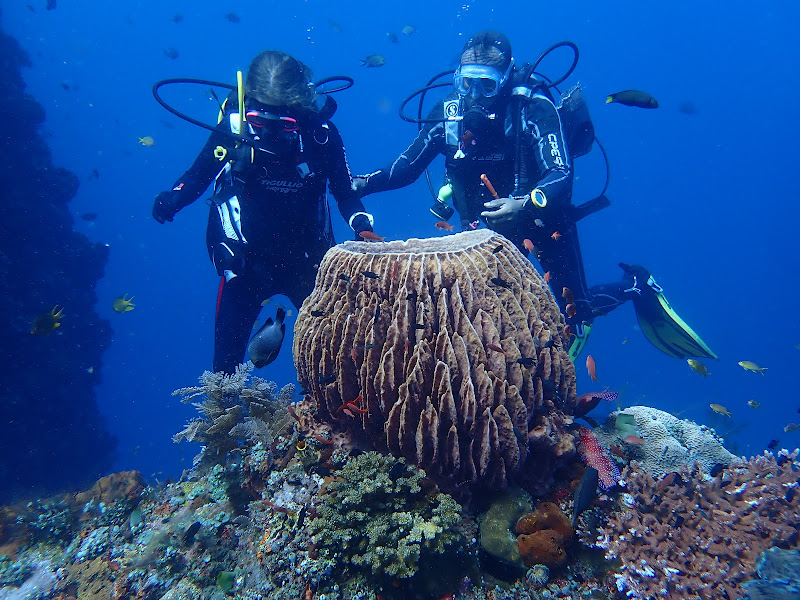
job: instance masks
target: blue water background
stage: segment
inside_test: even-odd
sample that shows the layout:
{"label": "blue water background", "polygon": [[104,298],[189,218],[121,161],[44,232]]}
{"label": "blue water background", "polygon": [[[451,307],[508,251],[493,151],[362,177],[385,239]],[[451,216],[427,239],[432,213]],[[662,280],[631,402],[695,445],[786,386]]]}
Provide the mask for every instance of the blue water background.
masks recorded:
{"label": "blue water background", "polygon": [[[621,405],[646,404],[715,427],[738,454],[758,454],[773,437],[790,449],[798,445],[800,432],[783,432],[785,424],[800,421],[797,376],[800,369],[800,333],[794,312],[798,291],[798,172],[795,161],[800,124],[797,114],[796,37],[800,8],[785,2],[574,2],[566,3],[424,2],[413,0],[401,3],[297,1],[226,4],[192,1],[60,2],[56,10],[46,11],[42,0],[4,5],[3,26],[30,54],[34,66],[24,72],[29,92],[47,109],[46,132],[55,163],[76,172],[83,183],[71,205],[77,229],[110,246],[110,262],[97,290],[98,312],[112,321],[115,341],[103,359],[99,404],[121,446],[116,468],[136,468],[163,479],[188,467],[198,447],[170,440],[196,412],[170,395],[174,389],[193,384],[211,362],[217,279],[206,253],[204,235],[208,208],[202,200],[179,213],[174,223],[159,225],[150,216],[152,200],[190,165],[206,138],[206,132],[175,118],[156,104],[149,90],[155,81],[169,77],[196,77],[231,82],[263,48],[281,49],[308,63],[318,77],[344,73],[355,77],[357,86],[336,96],[340,107],[334,119],[344,137],[352,171],[365,173],[390,161],[412,141],[417,128],[397,118],[399,102],[437,72],[454,66],[466,36],[482,28],[499,28],[510,37],[517,62],[532,61],[548,45],[568,38],[580,45],[581,61],[570,82],[582,82],[596,128],[612,160],[611,207],[579,224],[589,284],[619,279],[618,261],[644,264],[654,273],[675,308],[721,358],[707,363],[712,374],[703,380],[682,361],[663,356],[641,336],[630,304],[597,321],[587,351],[596,358],[599,383],[591,384],[580,359],[578,393],[609,387],[620,392]],[[411,187],[365,199],[379,233],[393,239],[439,235],[427,210],[431,200],[422,179]],[[166,90],[167,97],[197,117],[213,123],[218,110],[203,86]],[[597,151],[577,161],[576,203],[588,200],[602,188],[602,162]],[[655,111],[603,104],[607,94],[629,88],[648,90],[662,105]],[[288,338],[277,361],[256,374],[283,384],[295,381]],[[122,294],[134,295],[135,311],[119,315],[111,310],[111,300]],[[556,77],[567,66],[568,52],[549,59],[540,70]],[[386,55],[386,66],[366,70],[358,61],[373,52]],[[741,370],[739,360],[751,360],[769,368],[764,376]],[[732,419],[712,413],[709,403],[720,403],[732,411]],[[338,241],[350,235],[334,207]],[[87,211],[100,213],[93,224],[76,217]],[[431,171],[437,184],[443,171],[440,158]],[[678,111],[685,101],[697,107],[694,115]],[[412,36],[399,34],[406,23],[418,28]],[[155,147],[139,145],[141,136],[153,136]],[[168,47],[180,52],[174,61],[163,53]],[[398,45],[387,40],[389,30],[400,36]],[[238,24],[225,19],[230,11],[242,18]],[[758,411],[747,406],[752,398],[762,403]],[[275,313],[275,301],[259,317]],[[49,307],[31,307],[32,315]]]}

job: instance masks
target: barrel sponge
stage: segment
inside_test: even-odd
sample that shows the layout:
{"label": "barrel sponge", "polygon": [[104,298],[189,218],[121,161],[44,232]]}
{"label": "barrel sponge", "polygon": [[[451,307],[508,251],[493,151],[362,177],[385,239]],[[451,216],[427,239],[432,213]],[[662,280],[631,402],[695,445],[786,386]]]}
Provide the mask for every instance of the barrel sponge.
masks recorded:
{"label": "barrel sponge", "polygon": [[[605,444],[620,444],[628,456],[641,462],[643,470],[656,479],[667,473],[679,471],[682,465],[690,465],[697,461],[707,473],[717,464],[727,466],[738,458],[723,446],[723,441],[712,429],[689,420],[680,419],[666,412],[646,406],[634,406],[611,413],[601,429],[594,430]],[[620,440],[615,428],[616,419],[619,414],[633,415],[640,437],[644,439],[644,445],[626,444]]]}
{"label": "barrel sponge", "polygon": [[[444,484],[502,488],[529,463],[545,464],[552,470],[575,454],[571,435],[563,430],[576,403],[575,370],[565,350],[565,324],[551,290],[528,260],[505,238],[485,229],[436,238],[379,243],[347,242],[330,249],[321,262],[314,290],[303,304],[296,321],[293,352],[299,380],[316,406],[318,419],[365,434],[377,450],[387,451],[425,469],[429,476]],[[536,427],[536,436],[527,436]]]}

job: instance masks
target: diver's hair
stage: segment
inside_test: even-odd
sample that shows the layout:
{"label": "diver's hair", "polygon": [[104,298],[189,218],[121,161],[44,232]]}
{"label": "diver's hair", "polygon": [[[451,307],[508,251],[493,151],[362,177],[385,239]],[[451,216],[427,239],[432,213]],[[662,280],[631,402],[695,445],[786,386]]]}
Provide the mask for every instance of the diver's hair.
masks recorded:
{"label": "diver's hair", "polygon": [[262,52],[255,57],[251,63],[246,77],[245,94],[260,103],[272,106],[296,107],[315,110],[316,95],[313,86],[310,82],[312,75],[311,69],[300,61],[285,53],[273,50],[268,50]]}
{"label": "diver's hair", "polygon": [[509,66],[512,57],[510,41],[503,33],[491,30],[486,30],[473,35],[464,45],[459,64],[477,64],[495,67],[503,71]]}

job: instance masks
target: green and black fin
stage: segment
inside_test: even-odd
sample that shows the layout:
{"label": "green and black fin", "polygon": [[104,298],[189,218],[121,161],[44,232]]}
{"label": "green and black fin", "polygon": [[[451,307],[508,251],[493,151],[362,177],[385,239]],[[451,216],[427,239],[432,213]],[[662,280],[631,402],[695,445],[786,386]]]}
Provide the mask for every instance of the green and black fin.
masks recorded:
{"label": "green and black fin", "polygon": [[636,276],[636,281],[633,298],[634,305],[638,321],[643,333],[654,346],[666,354],[680,359],[697,358],[718,359],[716,355],[695,332],[675,311],[666,298],[662,289],[646,269],[637,265],[631,266],[620,263],[620,266],[629,274]]}
{"label": "green and black fin", "polygon": [[584,323],[580,329],[582,329],[581,335],[576,334],[568,350],[568,354],[573,363],[574,363],[583,350],[587,341],[592,328],[590,324]]}

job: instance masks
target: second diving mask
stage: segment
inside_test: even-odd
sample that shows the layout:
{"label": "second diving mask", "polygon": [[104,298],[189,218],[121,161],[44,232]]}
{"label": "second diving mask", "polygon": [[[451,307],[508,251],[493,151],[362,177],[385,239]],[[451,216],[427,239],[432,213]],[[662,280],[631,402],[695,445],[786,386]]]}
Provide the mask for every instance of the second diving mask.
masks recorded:
{"label": "second diving mask", "polygon": [[461,65],[454,74],[454,87],[459,96],[478,95],[485,97],[493,97],[497,94],[510,75],[513,65],[513,60],[504,73],[494,67],[483,65],[471,64]]}

